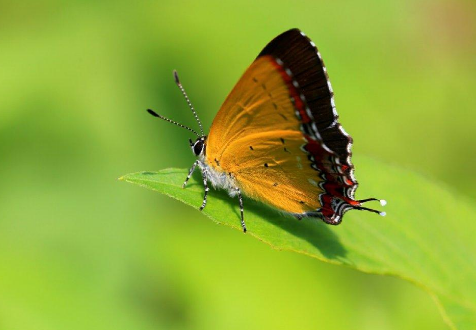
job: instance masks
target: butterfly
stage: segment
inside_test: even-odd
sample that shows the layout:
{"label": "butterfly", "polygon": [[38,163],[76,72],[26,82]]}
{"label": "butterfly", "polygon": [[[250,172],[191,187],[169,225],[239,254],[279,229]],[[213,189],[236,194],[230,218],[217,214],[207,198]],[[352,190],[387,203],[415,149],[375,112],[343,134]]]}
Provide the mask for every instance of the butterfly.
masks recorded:
{"label": "butterfly", "polygon": [[197,158],[183,184],[184,189],[196,167],[200,169],[203,178],[204,196],[200,211],[206,206],[209,189],[208,181],[216,188],[225,189],[231,197],[238,197],[243,231],[246,232],[243,210],[243,195],[271,206],[276,209],[299,219],[306,217],[316,217],[331,225],[340,225],[344,213],[350,210],[364,210],[374,212],[384,216],[385,212],[363,207],[363,202],[378,201],[384,206],[386,201],[373,198],[358,200],[354,198],[358,184],[354,176],[354,167],[351,161],[351,148],[353,140],[338,121],[333,90],[320,54],[313,42],[300,29],[292,29],[279,35],[265,47],[240,79],[226,99],[213,121],[209,134],[204,134],[203,127],[175,71],[175,81],[183,94],[200,128],[200,134],[191,128],[171,120],[148,109],[150,114],[188,130],[198,136],[195,141],[189,140],[191,149]]}

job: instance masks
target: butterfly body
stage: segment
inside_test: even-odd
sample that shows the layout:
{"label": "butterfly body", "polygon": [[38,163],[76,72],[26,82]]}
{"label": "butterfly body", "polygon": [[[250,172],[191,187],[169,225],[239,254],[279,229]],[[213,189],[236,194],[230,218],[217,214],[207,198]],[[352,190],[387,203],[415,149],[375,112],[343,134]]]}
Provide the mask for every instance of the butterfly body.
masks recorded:
{"label": "butterfly body", "polygon": [[205,158],[202,158],[202,167],[206,170],[208,174],[208,178],[214,188],[218,189],[222,189],[226,190],[231,197],[235,197],[237,194],[237,189],[238,185],[234,177],[231,172],[224,171],[217,166],[214,166],[213,163],[208,163]]}
{"label": "butterfly body", "polygon": [[[241,210],[241,221],[244,230],[242,193],[251,198],[265,203],[283,212],[299,218],[308,216],[320,218],[329,224],[339,224],[344,213],[351,209],[365,210],[385,214],[360,205],[365,202],[377,199],[355,200],[354,196],[357,185],[354,175],[354,168],[350,160],[352,139],[338,123],[332,88],[327,75],[327,70],[315,45],[300,30],[294,29],[282,34],[269,43],[245,72],[225,101],[214,119],[208,136],[204,136],[200,122],[201,135],[189,128],[162,117],[197,134],[199,138],[194,142],[190,141],[191,149],[198,158],[191,169],[184,186],[197,166],[201,169],[205,190],[205,194],[201,210],[206,204],[209,180],[215,188],[226,189],[231,197],[238,196]],[[176,75],[176,80],[198,121],[199,120]]]}

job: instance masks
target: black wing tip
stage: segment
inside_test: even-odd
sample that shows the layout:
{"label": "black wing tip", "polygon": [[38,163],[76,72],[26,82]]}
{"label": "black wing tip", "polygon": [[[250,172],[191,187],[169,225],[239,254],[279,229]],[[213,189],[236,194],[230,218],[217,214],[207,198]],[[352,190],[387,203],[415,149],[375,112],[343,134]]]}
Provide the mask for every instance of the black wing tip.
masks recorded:
{"label": "black wing tip", "polygon": [[289,33],[297,33],[302,34],[302,30],[298,28],[294,27],[294,28],[289,29],[284,32],[279,35],[281,35]]}
{"label": "black wing tip", "polygon": [[293,28],[292,28],[288,30],[285,32],[283,33],[292,32],[290,31],[300,32],[301,34],[301,29],[295,27]]}
{"label": "black wing tip", "polygon": [[268,55],[272,55],[274,50],[274,46],[273,45],[279,40],[283,39],[284,38],[286,39],[293,36],[290,35],[303,35],[302,31],[298,28],[292,28],[282,33],[281,33],[271,40],[259,54],[257,57],[258,58],[262,56]]}

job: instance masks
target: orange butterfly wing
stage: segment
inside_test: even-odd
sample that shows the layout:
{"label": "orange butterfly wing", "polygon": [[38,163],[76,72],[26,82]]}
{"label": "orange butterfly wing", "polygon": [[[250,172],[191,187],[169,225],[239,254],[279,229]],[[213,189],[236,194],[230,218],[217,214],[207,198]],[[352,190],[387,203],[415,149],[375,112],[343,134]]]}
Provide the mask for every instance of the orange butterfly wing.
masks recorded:
{"label": "orange butterfly wing", "polygon": [[288,88],[272,57],[264,56],[257,59],[244,74],[226,100],[214,120],[207,141],[207,162],[217,170],[232,175],[240,189],[249,197],[263,201],[281,210],[298,214],[314,210],[320,207],[319,196],[323,191],[317,184],[322,180],[312,168],[307,156],[300,148],[307,143],[300,129],[300,123],[295,113],[294,106],[290,98]]}

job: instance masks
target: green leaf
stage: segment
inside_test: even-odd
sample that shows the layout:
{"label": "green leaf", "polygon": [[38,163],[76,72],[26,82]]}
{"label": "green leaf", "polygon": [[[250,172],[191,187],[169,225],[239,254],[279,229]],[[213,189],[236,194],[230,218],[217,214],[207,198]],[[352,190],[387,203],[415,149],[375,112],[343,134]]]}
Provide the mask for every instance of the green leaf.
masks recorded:
{"label": "green leaf", "polygon": [[[330,226],[314,218],[299,220],[283,215],[258,202],[245,199],[245,219],[248,229],[247,235],[251,235],[277,249],[295,251],[329,263],[349,266],[364,272],[396,276],[414,283],[430,293],[438,304],[445,320],[454,329],[476,329],[476,214],[474,206],[470,202],[439,185],[410,171],[384,164],[368,158],[357,158],[358,169],[357,174],[361,184],[358,193],[361,198],[376,196],[386,199],[390,203],[385,208],[387,216],[383,217],[367,212],[349,211],[340,226]],[[184,169],[168,169],[157,172],[143,172],[126,175],[120,179],[163,193],[198,209],[203,200],[203,188],[200,176],[193,176],[185,190],[181,188],[188,171]],[[203,213],[217,223],[226,225],[241,231],[238,202],[222,191],[216,191],[212,189]]]}

